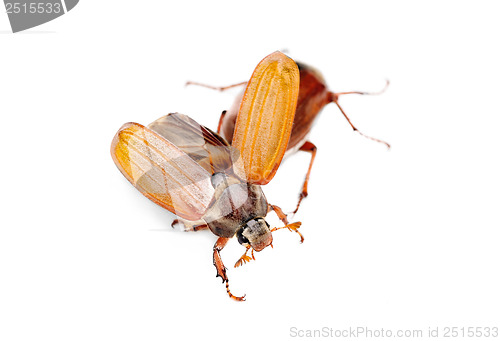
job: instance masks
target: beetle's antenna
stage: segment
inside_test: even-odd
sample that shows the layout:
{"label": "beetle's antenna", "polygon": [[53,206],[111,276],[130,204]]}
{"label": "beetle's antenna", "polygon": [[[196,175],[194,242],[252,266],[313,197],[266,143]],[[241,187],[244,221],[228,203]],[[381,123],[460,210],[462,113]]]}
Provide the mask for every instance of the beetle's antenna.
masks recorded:
{"label": "beetle's antenna", "polygon": [[271,229],[271,232],[275,232],[276,231],[284,228],[288,228],[290,231],[298,233],[301,239],[301,241],[299,242],[303,243],[304,239],[303,235],[298,231],[298,227],[299,229],[301,225],[301,222],[297,222],[289,224],[281,227],[275,227]]}
{"label": "beetle's antenna", "polygon": [[[245,252],[235,264],[234,266],[235,268],[240,266],[252,260],[252,259],[255,260],[253,247],[252,249],[251,246],[248,246]],[[251,256],[248,256],[247,253],[251,248]]]}
{"label": "beetle's antenna", "polygon": [[385,141],[366,135],[360,131],[354,126],[349,118],[343,109],[338,102],[338,98],[343,95],[353,94],[366,95],[377,95],[381,94],[386,91],[389,85],[389,80],[386,80],[386,85],[381,91],[377,92],[360,92],[356,91],[346,92],[335,93],[333,92],[329,92],[330,102],[334,102],[340,110],[354,131],[358,132],[358,133],[366,138],[386,145],[389,150],[391,147],[389,143]]}
{"label": "beetle's antenna", "polygon": [[271,231],[272,232],[276,231],[280,229],[287,228],[291,231],[298,233],[301,239],[301,244],[304,240],[304,239],[303,235],[297,229],[301,226],[301,222],[297,222],[290,224],[289,223],[287,217],[287,215],[283,212],[281,208],[276,205],[268,204],[268,211],[273,210],[281,221],[285,224],[285,226],[272,228]]}

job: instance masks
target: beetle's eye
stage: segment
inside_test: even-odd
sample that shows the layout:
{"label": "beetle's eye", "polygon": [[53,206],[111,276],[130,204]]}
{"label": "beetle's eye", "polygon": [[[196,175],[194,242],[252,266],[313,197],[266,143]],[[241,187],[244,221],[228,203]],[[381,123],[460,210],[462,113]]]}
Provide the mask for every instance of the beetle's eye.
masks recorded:
{"label": "beetle's eye", "polygon": [[249,244],[249,240],[242,234],[243,230],[244,229],[240,229],[237,234],[238,242],[241,244]]}

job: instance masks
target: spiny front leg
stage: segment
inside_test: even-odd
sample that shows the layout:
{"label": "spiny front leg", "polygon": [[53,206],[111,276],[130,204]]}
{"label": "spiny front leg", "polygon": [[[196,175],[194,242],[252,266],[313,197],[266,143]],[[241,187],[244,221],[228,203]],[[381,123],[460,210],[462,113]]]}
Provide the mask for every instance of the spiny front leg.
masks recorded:
{"label": "spiny front leg", "polygon": [[215,244],[213,248],[213,261],[215,268],[216,266],[217,273],[216,277],[221,277],[223,283],[226,283],[226,290],[229,296],[230,297],[238,301],[244,301],[246,295],[239,297],[234,295],[230,292],[228,282],[228,278],[226,272],[226,268],[223,263],[220,254],[220,252],[225,246],[229,240],[229,238],[219,237]]}
{"label": "spiny front leg", "polygon": [[[235,268],[240,266],[248,262],[253,259],[254,260],[255,260],[253,247],[252,249],[251,246],[248,246],[245,252],[235,264],[234,266]],[[251,256],[248,256],[247,253],[251,248]]]}

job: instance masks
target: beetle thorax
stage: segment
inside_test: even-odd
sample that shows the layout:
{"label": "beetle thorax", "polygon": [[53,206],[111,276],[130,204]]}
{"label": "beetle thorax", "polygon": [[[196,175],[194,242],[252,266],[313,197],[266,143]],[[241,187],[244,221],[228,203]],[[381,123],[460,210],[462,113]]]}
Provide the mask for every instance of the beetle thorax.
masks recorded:
{"label": "beetle thorax", "polygon": [[268,204],[260,186],[247,183],[235,176],[222,173],[217,173],[212,176],[212,183],[215,189],[214,202],[207,211],[203,218],[212,232],[218,236],[229,238],[234,236],[237,231],[254,218],[263,217],[267,214],[267,210]]}

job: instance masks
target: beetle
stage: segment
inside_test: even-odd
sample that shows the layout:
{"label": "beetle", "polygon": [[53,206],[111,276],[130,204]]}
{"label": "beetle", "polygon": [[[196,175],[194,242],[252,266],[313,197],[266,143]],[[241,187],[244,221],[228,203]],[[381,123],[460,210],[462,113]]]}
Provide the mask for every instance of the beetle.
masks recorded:
{"label": "beetle", "polygon": [[[328,87],[323,75],[315,68],[304,63],[297,62],[300,74],[300,84],[299,93],[295,116],[290,139],[285,157],[298,151],[303,151],[311,153],[311,157],[306,175],[302,187],[296,207],[292,214],[296,214],[303,199],[308,196],[308,184],[312,167],[316,156],[317,148],[313,143],[308,140],[308,136],[315,121],[318,115],[325,106],[330,103],[335,103],[354,131],[367,138],[385,145],[390,149],[390,144],[382,140],[368,136],[358,130],[353,124],[341,106],[338,101],[340,96],[351,94],[368,95],[377,95],[383,93],[389,85],[389,81],[387,81],[385,86],[380,92],[362,92],[358,91],[340,92],[332,92]],[[234,100],[233,104],[227,111],[223,111],[220,117],[217,132],[229,141],[231,141],[235,130],[235,125],[240,104],[243,98],[243,91]],[[246,85],[247,81],[223,87],[217,87],[195,82],[187,82],[186,85],[196,85],[222,91],[239,86]]]}
{"label": "beetle", "polygon": [[[230,239],[236,235],[238,242],[247,249],[235,265],[236,267],[254,258],[253,251],[258,252],[272,244],[272,232],[285,228],[298,233],[303,242],[303,237],[298,230],[301,222],[289,223],[286,216],[280,208],[267,202],[261,187],[271,181],[285,153],[291,133],[299,89],[299,71],[295,62],[280,52],[274,52],[262,60],[256,67],[244,93],[236,120],[230,145],[224,138],[185,115],[174,113],[160,118],[146,127],[137,123],[125,123],[114,136],[111,146],[111,155],[118,169],[144,196],[178,216],[172,224],[180,223],[189,231],[208,229],[218,237],[213,248],[213,262],[218,275],[226,286],[227,295],[238,301],[243,301],[246,296],[234,296],[229,289],[228,278],[220,253]],[[271,228],[264,218],[273,210],[285,226]],[[246,254],[251,250],[251,257]]]}

